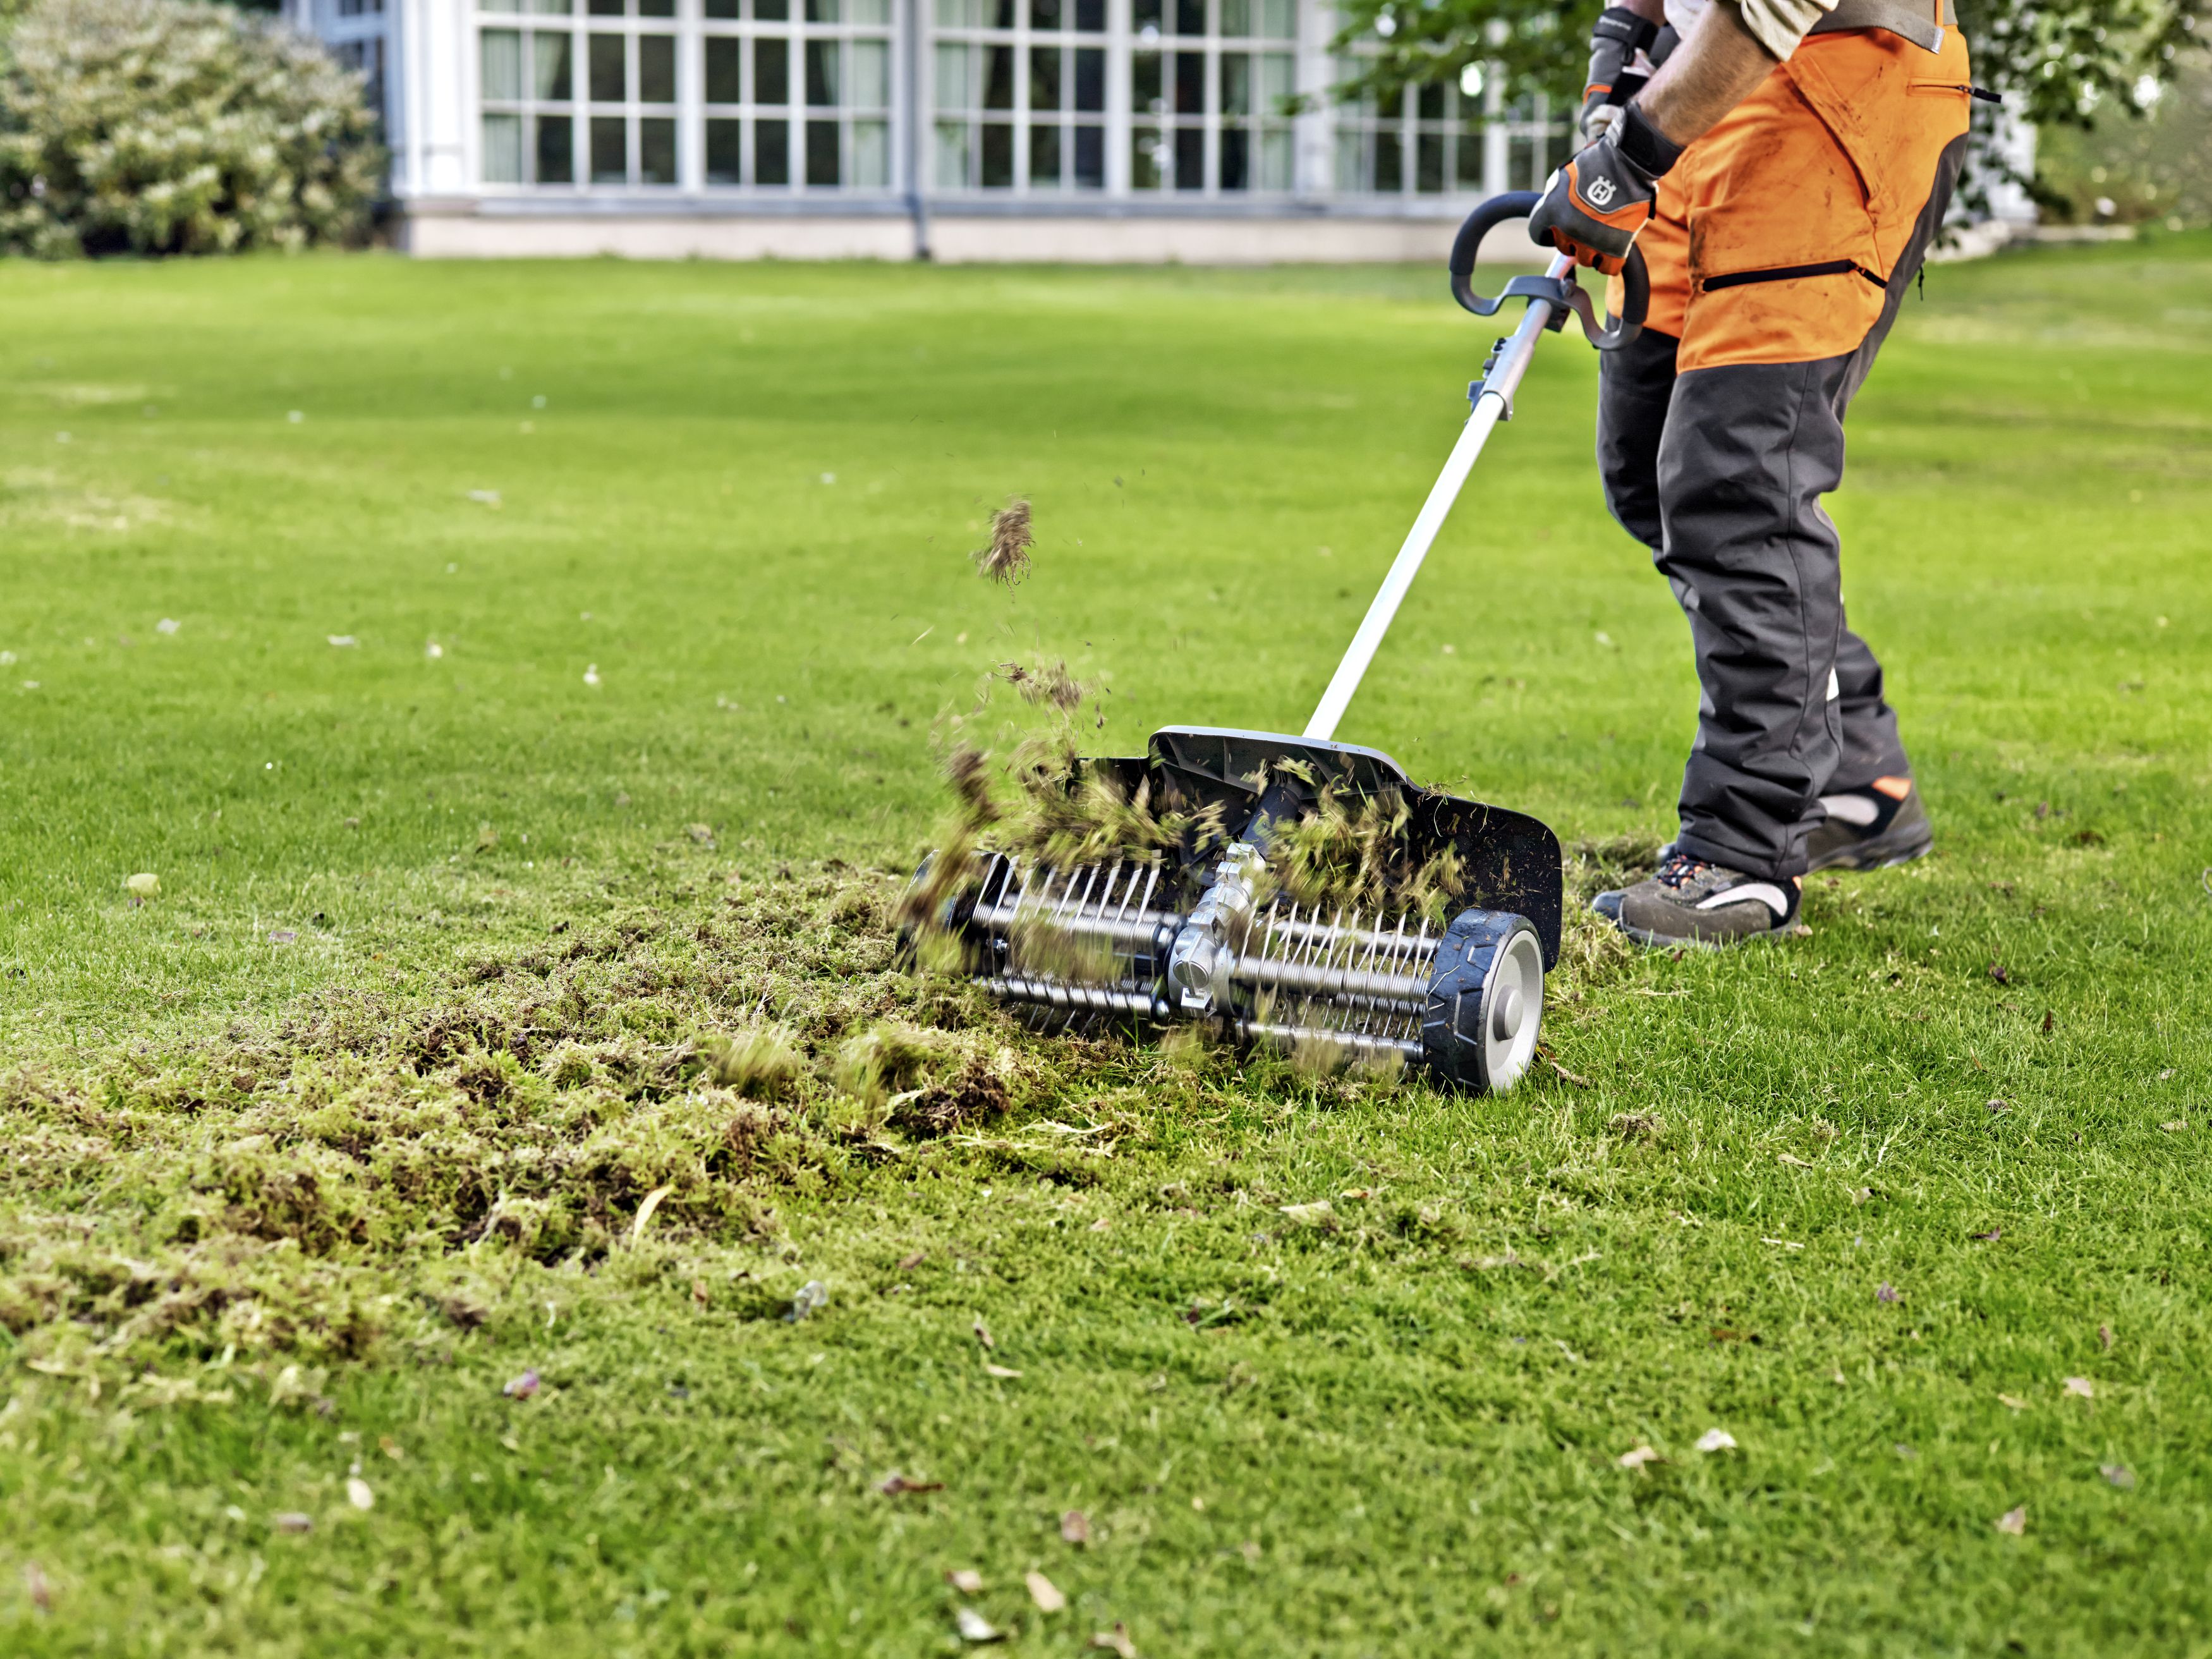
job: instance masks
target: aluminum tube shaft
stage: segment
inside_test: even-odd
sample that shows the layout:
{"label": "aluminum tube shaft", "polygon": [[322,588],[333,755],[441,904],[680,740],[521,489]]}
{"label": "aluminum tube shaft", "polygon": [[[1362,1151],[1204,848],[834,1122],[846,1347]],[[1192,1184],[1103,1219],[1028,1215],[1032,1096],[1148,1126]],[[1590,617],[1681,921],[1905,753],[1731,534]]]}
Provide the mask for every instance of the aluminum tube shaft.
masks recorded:
{"label": "aluminum tube shaft", "polygon": [[[1534,346],[1557,307],[1547,301],[1530,301],[1522,319],[1503,349],[1444,466],[1303,734],[1307,739],[1332,740],[1345,712],[1492,431],[1510,412],[1510,400],[1532,358]],[[1547,274],[1557,279],[1574,269],[1566,255],[1554,257]]]}

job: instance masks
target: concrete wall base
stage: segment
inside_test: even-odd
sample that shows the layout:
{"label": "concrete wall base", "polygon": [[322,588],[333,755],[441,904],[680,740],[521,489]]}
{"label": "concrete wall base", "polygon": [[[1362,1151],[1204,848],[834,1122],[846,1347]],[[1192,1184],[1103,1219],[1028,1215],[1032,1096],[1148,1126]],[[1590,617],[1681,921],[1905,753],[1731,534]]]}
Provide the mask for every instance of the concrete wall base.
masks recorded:
{"label": "concrete wall base", "polygon": [[[932,258],[944,263],[1273,264],[1285,263],[1442,263],[1459,219],[1321,216],[1024,216],[932,212],[929,230]],[[588,258],[907,261],[915,257],[912,220],[900,213],[776,215],[517,211],[495,204],[403,203],[392,229],[395,246],[424,258]],[[1503,227],[1488,240],[1486,251],[1493,258],[1528,264],[1538,257],[1518,224]]]}

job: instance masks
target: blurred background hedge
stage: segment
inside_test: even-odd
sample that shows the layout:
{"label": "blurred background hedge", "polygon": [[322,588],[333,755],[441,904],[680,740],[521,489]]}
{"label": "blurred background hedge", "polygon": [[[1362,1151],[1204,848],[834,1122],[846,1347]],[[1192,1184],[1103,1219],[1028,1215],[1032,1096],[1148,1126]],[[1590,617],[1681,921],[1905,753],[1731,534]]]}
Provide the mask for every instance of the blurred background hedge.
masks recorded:
{"label": "blurred background hedge", "polygon": [[118,253],[210,253],[359,241],[365,237],[384,168],[376,116],[364,103],[361,77],[337,64],[319,45],[264,15],[190,0],[30,0],[0,26],[0,252],[52,258]]}

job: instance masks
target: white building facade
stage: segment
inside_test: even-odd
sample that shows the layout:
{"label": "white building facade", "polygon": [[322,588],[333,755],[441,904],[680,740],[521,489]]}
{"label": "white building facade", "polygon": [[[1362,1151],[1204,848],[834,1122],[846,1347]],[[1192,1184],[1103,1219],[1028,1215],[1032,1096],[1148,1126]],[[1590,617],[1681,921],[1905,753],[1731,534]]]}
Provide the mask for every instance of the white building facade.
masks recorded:
{"label": "white building facade", "polygon": [[1498,190],[1534,188],[1568,151],[1568,122],[1535,101],[1509,106],[1482,76],[1352,105],[1329,95],[1351,70],[1330,48],[1338,23],[1326,0],[286,0],[288,15],[365,73],[384,112],[400,246],[427,255],[909,258],[1221,263],[1439,258],[1466,208]]}

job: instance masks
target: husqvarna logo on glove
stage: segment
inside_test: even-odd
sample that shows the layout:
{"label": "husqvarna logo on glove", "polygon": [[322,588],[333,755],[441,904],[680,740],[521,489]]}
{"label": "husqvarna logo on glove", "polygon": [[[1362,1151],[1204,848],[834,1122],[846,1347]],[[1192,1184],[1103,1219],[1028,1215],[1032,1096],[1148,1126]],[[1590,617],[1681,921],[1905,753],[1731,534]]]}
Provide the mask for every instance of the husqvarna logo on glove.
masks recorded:
{"label": "husqvarna logo on glove", "polygon": [[1619,191],[1613,179],[1601,174],[1588,182],[1583,191],[1586,198],[1595,206],[1601,210],[1608,206]]}

